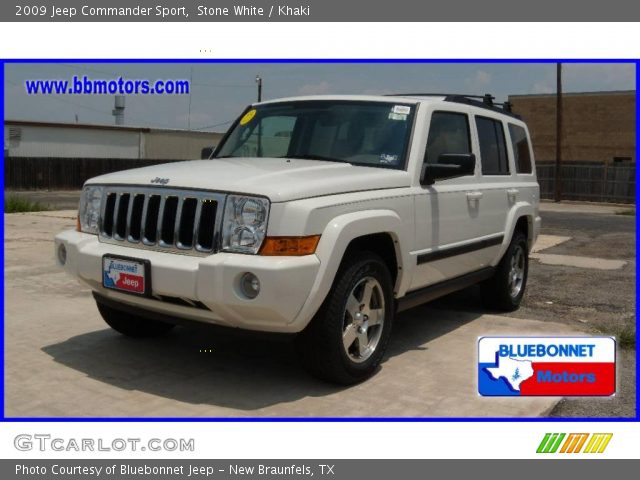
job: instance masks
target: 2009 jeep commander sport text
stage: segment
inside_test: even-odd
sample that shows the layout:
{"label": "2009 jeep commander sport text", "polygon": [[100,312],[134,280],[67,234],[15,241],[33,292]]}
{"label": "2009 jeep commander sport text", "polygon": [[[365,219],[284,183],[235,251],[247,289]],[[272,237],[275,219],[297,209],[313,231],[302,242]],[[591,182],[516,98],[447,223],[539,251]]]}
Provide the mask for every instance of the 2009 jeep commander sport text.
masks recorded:
{"label": "2009 jeep commander sport text", "polygon": [[91,287],[102,317],[113,329],[136,338],[167,332],[179,318],[261,331],[298,333],[296,340],[303,363],[320,378],[347,384],[361,381],[372,374],[381,361],[390,337],[394,313],[480,281],[485,302],[492,308],[511,311],[519,306],[527,282],[528,254],[540,230],[539,191],[527,126],[505,105],[494,104],[491,96],[409,94],[393,96],[319,96],[270,101],[252,105],[237,119],[209,159],[161,165],[104,175],[87,181],[82,192],[77,231],[65,231],[56,237],[56,257],[66,270]]}

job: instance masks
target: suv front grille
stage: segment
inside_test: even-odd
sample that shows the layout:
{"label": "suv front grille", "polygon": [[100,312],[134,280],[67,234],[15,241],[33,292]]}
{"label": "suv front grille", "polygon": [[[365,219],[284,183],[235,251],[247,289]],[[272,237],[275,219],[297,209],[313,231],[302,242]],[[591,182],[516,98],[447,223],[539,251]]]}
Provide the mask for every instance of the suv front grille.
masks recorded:
{"label": "suv front grille", "polygon": [[164,251],[169,250],[190,254],[204,254],[216,252],[220,237],[220,230],[225,196],[219,193],[159,188],[129,187],[106,187],[103,200],[100,221],[100,239],[104,242]]}

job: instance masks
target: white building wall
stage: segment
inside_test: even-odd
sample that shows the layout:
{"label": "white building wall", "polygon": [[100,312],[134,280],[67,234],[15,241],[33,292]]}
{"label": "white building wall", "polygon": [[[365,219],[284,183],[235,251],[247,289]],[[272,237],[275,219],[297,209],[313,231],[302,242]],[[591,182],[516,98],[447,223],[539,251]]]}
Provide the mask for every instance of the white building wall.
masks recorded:
{"label": "white building wall", "polygon": [[[83,128],[64,128],[41,126],[8,125],[4,124],[5,151],[11,156],[32,157],[73,157],[96,158],[140,158],[141,133],[134,131],[124,131]],[[20,130],[19,140],[9,134],[9,128]]]}

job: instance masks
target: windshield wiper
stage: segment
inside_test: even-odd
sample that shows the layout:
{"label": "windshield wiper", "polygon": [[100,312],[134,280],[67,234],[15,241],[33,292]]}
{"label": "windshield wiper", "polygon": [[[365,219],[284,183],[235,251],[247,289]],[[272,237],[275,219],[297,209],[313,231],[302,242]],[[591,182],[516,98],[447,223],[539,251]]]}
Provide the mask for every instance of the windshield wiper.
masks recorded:
{"label": "windshield wiper", "polygon": [[319,155],[313,154],[299,154],[301,155],[285,156],[280,158],[284,158],[303,159],[312,160],[329,161],[334,162],[351,164],[348,161],[336,158]]}

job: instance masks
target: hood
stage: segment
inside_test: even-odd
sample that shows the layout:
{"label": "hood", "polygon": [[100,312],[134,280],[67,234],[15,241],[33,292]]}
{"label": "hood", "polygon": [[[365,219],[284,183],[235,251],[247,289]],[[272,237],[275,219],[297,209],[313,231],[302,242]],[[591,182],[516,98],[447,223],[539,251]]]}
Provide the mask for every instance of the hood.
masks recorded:
{"label": "hood", "polygon": [[266,196],[273,202],[281,202],[312,197],[368,190],[405,187],[410,186],[410,178],[408,172],[374,167],[356,166],[344,163],[322,161],[279,158],[228,158],[170,163],[107,174],[90,179],[86,184],[102,184],[151,186],[159,185],[151,180],[157,179],[168,179],[167,188],[188,188],[250,194]]}

